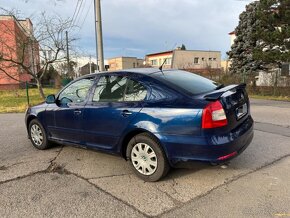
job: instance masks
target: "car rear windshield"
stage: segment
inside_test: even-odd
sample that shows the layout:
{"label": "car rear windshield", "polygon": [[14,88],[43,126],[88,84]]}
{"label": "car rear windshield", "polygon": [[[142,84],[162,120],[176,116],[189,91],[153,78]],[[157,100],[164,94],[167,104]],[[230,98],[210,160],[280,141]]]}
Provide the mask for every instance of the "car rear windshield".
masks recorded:
{"label": "car rear windshield", "polygon": [[205,93],[216,89],[218,85],[217,83],[213,81],[198,75],[185,71],[179,70],[175,70],[177,71],[164,71],[163,75],[161,72],[159,73],[154,74],[154,77],[159,80],[163,82],[171,84],[178,87],[179,88],[184,90],[190,94],[196,95],[197,94]]}

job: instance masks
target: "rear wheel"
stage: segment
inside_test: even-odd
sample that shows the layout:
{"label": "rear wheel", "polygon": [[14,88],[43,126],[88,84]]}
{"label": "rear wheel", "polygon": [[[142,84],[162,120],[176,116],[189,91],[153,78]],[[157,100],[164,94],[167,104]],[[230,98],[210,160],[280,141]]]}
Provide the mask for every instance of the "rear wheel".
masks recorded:
{"label": "rear wheel", "polygon": [[157,181],[163,177],[168,173],[170,167],[169,166],[168,161],[164,152],[159,142],[153,137],[147,133],[143,133],[137,135],[131,139],[128,145],[126,154],[128,159],[130,159],[131,165],[136,175],[146,181],[152,182]]}
{"label": "rear wheel", "polygon": [[38,120],[34,119],[29,124],[29,133],[30,139],[34,147],[35,147],[38,149],[42,150],[46,149],[50,147],[48,142],[46,133],[43,127]]}

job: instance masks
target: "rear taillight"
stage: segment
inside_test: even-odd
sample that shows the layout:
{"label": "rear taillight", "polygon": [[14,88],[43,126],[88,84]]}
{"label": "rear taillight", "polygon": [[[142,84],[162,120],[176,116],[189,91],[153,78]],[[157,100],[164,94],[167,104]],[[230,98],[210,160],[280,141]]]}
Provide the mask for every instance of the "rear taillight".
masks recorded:
{"label": "rear taillight", "polygon": [[221,101],[216,101],[209,104],[203,109],[202,120],[202,128],[206,129],[209,128],[215,128],[225,126],[227,125],[227,120],[224,109],[223,108],[220,102]]}

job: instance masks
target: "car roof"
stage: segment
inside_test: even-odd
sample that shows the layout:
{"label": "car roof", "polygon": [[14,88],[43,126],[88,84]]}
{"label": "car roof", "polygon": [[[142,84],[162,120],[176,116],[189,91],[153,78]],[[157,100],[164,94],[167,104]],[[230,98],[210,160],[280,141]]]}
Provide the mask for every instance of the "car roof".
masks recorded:
{"label": "car roof", "polygon": [[84,78],[92,76],[103,75],[118,74],[122,75],[128,73],[138,74],[143,75],[152,76],[153,74],[155,75],[165,73],[169,71],[176,71],[176,69],[164,69],[161,71],[160,69],[156,68],[134,68],[130,69],[126,69],[113,71],[105,71],[91,74],[85,75],[79,78]]}

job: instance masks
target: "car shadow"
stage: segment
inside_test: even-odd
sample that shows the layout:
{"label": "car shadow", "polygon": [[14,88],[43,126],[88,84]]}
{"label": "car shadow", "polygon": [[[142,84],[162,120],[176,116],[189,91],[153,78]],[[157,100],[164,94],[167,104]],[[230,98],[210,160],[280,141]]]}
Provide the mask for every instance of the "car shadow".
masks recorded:
{"label": "car shadow", "polygon": [[170,180],[175,179],[186,176],[190,174],[193,174],[199,171],[210,168],[215,167],[210,164],[211,163],[201,162],[191,162],[187,163],[183,163],[179,164],[176,168],[171,168],[171,169],[166,177],[162,179],[162,181],[166,181]]}

